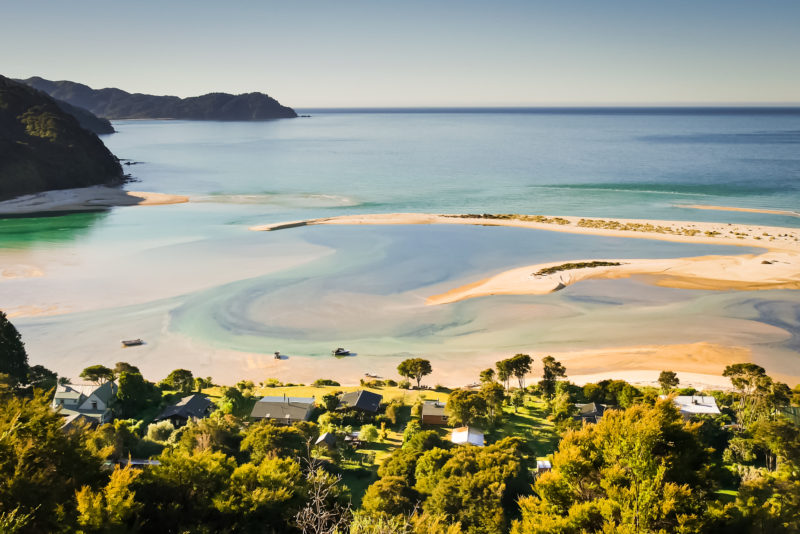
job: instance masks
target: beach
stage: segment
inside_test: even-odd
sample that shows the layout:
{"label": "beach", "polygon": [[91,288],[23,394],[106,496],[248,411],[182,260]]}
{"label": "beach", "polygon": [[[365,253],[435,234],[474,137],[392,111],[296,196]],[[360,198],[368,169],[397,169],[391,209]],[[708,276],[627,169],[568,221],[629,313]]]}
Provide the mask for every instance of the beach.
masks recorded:
{"label": "beach", "polygon": [[91,187],[56,190],[22,196],[0,202],[0,215],[20,215],[37,213],[58,212],[90,211],[120,206],[146,206],[184,203],[190,201],[187,196],[150,192],[128,191],[119,188],[103,186],[91,186]]}

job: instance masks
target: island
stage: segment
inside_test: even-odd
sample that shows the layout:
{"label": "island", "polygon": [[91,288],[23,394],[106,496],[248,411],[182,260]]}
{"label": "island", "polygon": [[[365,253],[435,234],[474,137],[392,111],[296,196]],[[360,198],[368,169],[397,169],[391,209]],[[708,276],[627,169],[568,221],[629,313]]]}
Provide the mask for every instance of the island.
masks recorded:
{"label": "island", "polygon": [[18,81],[45,92],[54,98],[80,108],[84,108],[96,115],[108,119],[170,119],[236,121],[253,121],[284,118],[294,118],[298,116],[292,108],[281,105],[278,101],[263,93],[256,92],[236,95],[225,93],[211,93],[195,97],[183,98],[175,96],[161,96],[126,92],[117,88],[94,89],[86,85],[70,81],[50,81],[37,76]]}

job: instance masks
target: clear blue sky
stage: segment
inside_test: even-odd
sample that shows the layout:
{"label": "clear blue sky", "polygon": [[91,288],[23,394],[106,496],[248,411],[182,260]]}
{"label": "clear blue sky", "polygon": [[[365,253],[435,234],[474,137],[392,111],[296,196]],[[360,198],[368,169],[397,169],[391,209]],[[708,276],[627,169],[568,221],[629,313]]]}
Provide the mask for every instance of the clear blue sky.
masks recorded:
{"label": "clear blue sky", "polygon": [[281,1],[119,0],[22,0],[3,2],[0,17],[0,73],[12,77],[39,76],[83,82],[96,88],[114,86],[130,91],[188,96],[214,91],[239,92],[263,91],[294,107],[411,106],[762,103],[800,103],[800,0],[741,1],[737,0],[550,0],[546,1],[398,0],[285,0]]}

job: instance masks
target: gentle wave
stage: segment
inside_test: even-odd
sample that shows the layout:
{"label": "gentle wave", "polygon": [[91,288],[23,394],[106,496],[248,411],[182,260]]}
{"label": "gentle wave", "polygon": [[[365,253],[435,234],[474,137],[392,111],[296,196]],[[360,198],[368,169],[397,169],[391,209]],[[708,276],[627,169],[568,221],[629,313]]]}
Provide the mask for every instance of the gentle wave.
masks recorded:
{"label": "gentle wave", "polygon": [[360,201],[345,196],[330,194],[291,194],[269,193],[247,194],[219,193],[214,193],[204,196],[192,197],[192,202],[200,202],[230,204],[271,205],[277,206],[302,208],[307,207],[315,208],[330,207],[350,207],[362,205]]}

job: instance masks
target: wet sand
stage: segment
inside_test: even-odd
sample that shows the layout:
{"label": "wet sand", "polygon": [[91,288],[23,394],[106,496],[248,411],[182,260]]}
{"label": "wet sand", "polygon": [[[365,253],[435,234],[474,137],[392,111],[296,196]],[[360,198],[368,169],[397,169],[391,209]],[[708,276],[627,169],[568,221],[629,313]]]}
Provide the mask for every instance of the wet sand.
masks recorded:
{"label": "wet sand", "polygon": [[148,192],[126,191],[115,187],[97,186],[90,187],[48,191],[30,195],[26,195],[0,202],[0,215],[19,215],[49,212],[61,212],[90,211],[120,206],[142,206],[184,203],[190,201],[187,196]]}

